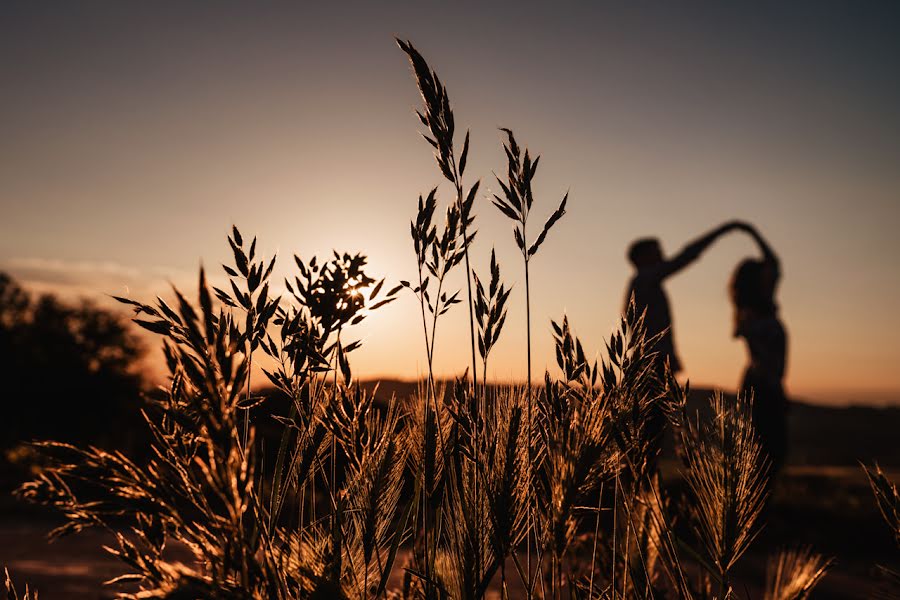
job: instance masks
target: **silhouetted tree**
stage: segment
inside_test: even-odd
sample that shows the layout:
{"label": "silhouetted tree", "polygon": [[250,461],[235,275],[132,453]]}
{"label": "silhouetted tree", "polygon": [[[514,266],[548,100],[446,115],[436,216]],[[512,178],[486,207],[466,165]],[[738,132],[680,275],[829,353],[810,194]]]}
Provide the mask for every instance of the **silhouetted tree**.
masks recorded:
{"label": "silhouetted tree", "polygon": [[45,438],[120,447],[127,442],[134,425],[141,389],[141,378],[135,367],[142,350],[139,340],[128,328],[127,321],[116,314],[85,301],[74,304],[65,303],[50,294],[33,295],[24,290],[7,274],[0,273],[0,387],[0,449],[3,453],[22,442]]}

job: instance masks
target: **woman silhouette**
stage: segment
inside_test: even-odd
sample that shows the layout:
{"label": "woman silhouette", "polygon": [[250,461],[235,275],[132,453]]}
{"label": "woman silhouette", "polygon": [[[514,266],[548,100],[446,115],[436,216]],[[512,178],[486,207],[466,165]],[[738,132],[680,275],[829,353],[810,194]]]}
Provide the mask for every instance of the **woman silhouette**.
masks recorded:
{"label": "woman silhouette", "polygon": [[779,316],[775,296],[780,274],[779,260],[770,247],[754,227],[745,224],[740,227],[753,237],[763,254],[763,259],[747,259],[740,263],[733,274],[730,286],[730,294],[734,309],[734,337],[743,337],[748,347],[749,361],[740,388],[742,394],[753,394],[752,416],[753,423],[763,449],[771,461],[773,478],[784,464],[787,447],[787,415],[788,405],[783,386],[786,362],[787,336]]}

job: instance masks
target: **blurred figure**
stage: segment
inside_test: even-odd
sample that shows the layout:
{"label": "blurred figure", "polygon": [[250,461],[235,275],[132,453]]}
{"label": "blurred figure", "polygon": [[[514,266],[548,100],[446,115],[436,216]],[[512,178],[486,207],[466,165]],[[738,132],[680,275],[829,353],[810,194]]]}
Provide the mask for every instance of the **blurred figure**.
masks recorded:
{"label": "blurred figure", "polygon": [[734,309],[734,336],[744,338],[748,349],[749,361],[740,388],[742,394],[753,394],[754,399],[752,412],[753,422],[763,448],[771,460],[773,479],[783,465],[787,450],[787,417],[788,405],[783,386],[786,363],[787,335],[778,314],[775,295],[780,275],[780,266],[778,258],[756,229],[749,225],[741,225],[741,229],[750,234],[762,252],[762,259],[746,259],[739,264],[734,273],[730,285],[730,294]]}
{"label": "blurred figure", "polygon": [[[644,313],[644,322],[647,338],[657,338],[651,349],[657,353],[655,359],[655,371],[660,385],[664,380],[665,367],[667,360],[672,373],[678,373],[681,369],[681,363],[675,350],[669,301],[663,287],[664,281],[692,263],[717,239],[724,234],[739,228],[746,228],[745,224],[734,221],[723,224],[689,243],[677,255],[665,259],[658,238],[641,238],[632,243],[627,252],[628,259],[635,268],[635,273],[629,283],[625,299],[625,312],[632,298],[638,314]],[[661,404],[657,403],[646,425],[648,433],[654,441],[649,454],[653,461],[658,454],[666,421]]]}
{"label": "blurred figure", "polygon": [[655,238],[642,238],[632,243],[627,253],[628,259],[635,268],[635,273],[630,281],[625,298],[625,309],[633,297],[638,314],[645,311],[645,323],[647,337],[660,336],[653,349],[658,353],[657,359],[660,376],[667,358],[673,374],[679,372],[681,367],[674,345],[671,316],[668,298],[663,288],[663,282],[692,263],[718,238],[724,234],[739,228],[747,228],[744,224],[735,221],[726,223],[687,244],[680,252],[673,257],[666,259],[663,255],[659,241]]}

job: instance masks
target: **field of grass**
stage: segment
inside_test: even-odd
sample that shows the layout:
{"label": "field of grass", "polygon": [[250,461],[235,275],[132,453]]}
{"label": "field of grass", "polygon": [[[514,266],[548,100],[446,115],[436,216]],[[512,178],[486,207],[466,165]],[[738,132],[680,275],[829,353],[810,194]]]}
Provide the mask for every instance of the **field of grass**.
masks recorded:
{"label": "field of grass", "polygon": [[[880,580],[875,564],[882,564],[900,568],[900,556],[875,504],[869,485],[862,470],[854,466],[789,465],[775,492],[773,509],[759,537],[750,549],[737,575],[739,597],[745,597],[744,585],[751,591],[748,597],[760,597],[759,589],[765,578],[765,559],[772,550],[797,543],[809,544],[825,554],[836,557],[835,563],[817,588],[814,597],[821,599],[870,598],[875,596]],[[44,536],[60,522],[44,511],[35,511],[6,501],[0,524],[0,559],[20,581],[30,581],[39,589],[52,591],[41,596],[48,598],[94,599],[115,597],[115,589],[102,586],[102,582],[116,576],[121,570],[118,561],[102,550],[101,546],[114,544],[114,538],[107,532],[91,531],[49,543]],[[678,487],[677,463],[667,458],[663,463],[668,487]],[[179,556],[180,560],[190,560],[191,554],[183,549]],[[894,480],[900,478],[900,468],[891,470]],[[488,597],[499,597],[494,588]],[[852,452],[852,437],[847,450]],[[396,568],[395,578],[402,576]]]}

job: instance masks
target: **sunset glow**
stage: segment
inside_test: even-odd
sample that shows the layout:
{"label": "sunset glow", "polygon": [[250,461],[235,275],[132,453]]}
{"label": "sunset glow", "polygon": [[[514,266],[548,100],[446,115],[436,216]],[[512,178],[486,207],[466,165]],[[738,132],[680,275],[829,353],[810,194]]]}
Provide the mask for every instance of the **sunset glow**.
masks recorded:
{"label": "sunset glow", "polygon": [[[227,3],[211,13],[178,5],[45,7],[14,3],[3,8],[0,112],[5,116],[0,149],[0,267],[36,290],[96,298],[127,294],[145,301],[167,292],[169,281],[191,292],[200,260],[216,278],[229,250],[222,242],[232,224],[259,236],[261,251],[280,254],[274,282],[291,273],[291,254],[327,256],[332,250],[367,253],[367,271],[390,287],[414,275],[415,263],[408,228],[418,195],[441,182],[413,111],[419,99],[393,35],[411,36],[441,70],[462,129],[473,132],[469,173],[482,179],[472,267],[485,270],[492,246],[513,289],[506,332],[492,357],[488,375],[503,381],[524,381],[524,279],[509,224],[488,202],[505,167],[497,126],[510,126],[542,158],[535,221],[543,222],[564,192],[570,191],[568,214],[533,263],[534,376],[554,366],[549,320],[566,314],[591,351],[599,351],[618,317],[630,269],[623,252],[635,237],[658,235],[667,253],[725,219],[740,218],[756,223],[782,255],[781,314],[790,334],[787,386],[793,396],[827,403],[896,402],[900,396],[900,334],[897,224],[900,220],[900,80],[889,58],[900,52],[893,8],[826,4],[737,9],[717,6],[700,15],[670,5],[652,13],[635,6],[612,8],[576,5],[557,11],[538,3],[514,12],[482,6],[474,19],[446,7],[427,15],[416,5],[356,5],[349,20],[343,10],[302,6],[280,14]],[[755,250],[745,235],[728,236],[666,287],[672,301],[677,344],[692,383],[736,388],[746,352],[732,334],[726,286],[735,264]],[[413,296],[405,294],[352,330],[364,345],[354,353],[354,372],[361,377],[414,378],[426,369]],[[436,371],[445,377],[463,373],[469,338],[465,306],[456,306],[437,327]],[[440,212],[454,194],[446,185],[438,190]],[[160,373],[159,356],[152,354],[147,372]],[[451,290],[465,287],[457,272]]]}

